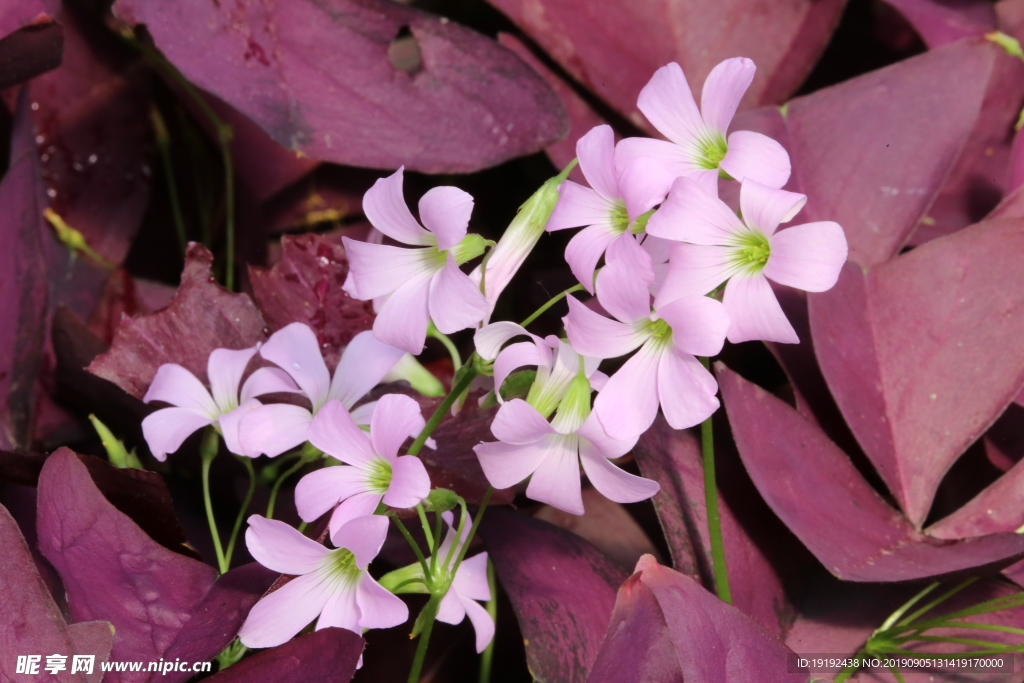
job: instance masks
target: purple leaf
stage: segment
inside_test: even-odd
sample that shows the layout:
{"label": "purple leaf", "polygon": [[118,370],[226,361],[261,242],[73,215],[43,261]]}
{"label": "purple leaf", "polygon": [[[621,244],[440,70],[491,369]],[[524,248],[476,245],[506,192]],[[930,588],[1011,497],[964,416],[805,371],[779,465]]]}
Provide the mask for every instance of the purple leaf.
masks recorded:
{"label": "purple leaf", "polygon": [[94,654],[96,658],[93,673],[85,675],[86,683],[100,683],[105,674],[100,665],[109,660],[113,642],[114,633],[113,628],[109,623],[102,621],[72,623],[68,628],[76,652]]}
{"label": "purple leaf", "polygon": [[353,676],[365,642],[360,636],[347,629],[328,627],[286,642],[282,645],[259,652],[206,679],[210,683],[277,683],[284,681],[300,680],[304,683],[347,683]]}
{"label": "purple leaf", "polygon": [[45,200],[39,161],[34,142],[28,92],[23,91],[19,97],[14,119],[9,168],[0,185],[0,205],[6,207],[0,218],[0,320],[5,321],[0,330],[0,448],[28,447],[31,436],[37,376],[41,365],[47,301],[46,264],[44,259],[45,227],[42,216]]}
{"label": "purple leaf", "polygon": [[329,240],[314,233],[295,236],[284,235],[281,240],[282,258],[270,269],[250,267],[249,273],[255,301],[265,315],[270,331],[274,332],[294,322],[306,323],[315,332],[329,369],[336,366],[342,350],[357,333],[372,328],[374,317],[372,302],[355,300],[342,290],[349,268],[345,251],[339,240]]}
{"label": "purple leaf", "polygon": [[60,2],[56,0],[20,0],[5,2],[0,9],[0,35],[6,35],[40,20],[40,15],[54,16],[60,10]]}
{"label": "purple leaf", "polygon": [[492,4],[506,14],[554,58],[577,81],[640,126],[648,125],[636,107],[638,94],[658,68],[673,60],[681,64],[693,89],[701,86],[714,64],[741,54],[756,61],[758,73],[743,102],[748,106],[783,102],[804,80],[824,48],[844,6],[843,0],[831,0],[809,3],[798,0],[729,0],[709,5],[699,0],[662,0],[653,3],[605,2],[599,11],[583,0],[490,0]]}
{"label": "purple leaf", "polygon": [[996,18],[993,4],[987,0],[884,0],[907,19],[924,41],[929,48],[935,48],[964,38],[983,35],[996,29]]}
{"label": "purple leaf", "polygon": [[117,0],[113,12],[128,24],[145,24],[160,49],[193,83],[219,97],[264,129],[277,143],[316,159],[351,165],[390,169],[405,164],[409,169],[427,172],[470,172],[540,149],[564,135],[568,123],[557,97],[530,68],[491,40],[447,20],[383,0],[339,0],[328,7],[310,0],[268,6],[251,0],[222,6],[200,0],[165,5],[135,0]]}
{"label": "purple leaf", "polygon": [[849,245],[851,261],[866,266],[896,255],[943,185],[950,170],[973,129],[993,68],[1002,49],[982,38],[958,42],[792,101],[787,109],[788,145],[799,190],[810,197],[800,220],[833,220],[843,225]]}
{"label": "purple leaf", "polygon": [[617,588],[626,577],[626,573],[594,547],[577,536],[546,523],[502,508],[488,509],[481,526],[481,533],[501,584],[510,598],[526,643],[527,664],[535,680],[544,683],[581,683],[586,681],[609,623]]}
{"label": "purple leaf", "polygon": [[63,52],[63,29],[59,24],[49,21],[34,23],[19,29],[0,39],[0,88],[7,88],[18,83],[28,80],[60,66]]}
{"label": "purple leaf", "polygon": [[[76,621],[107,620],[115,627],[115,635],[111,658],[116,661],[154,661],[160,659],[200,604],[217,575],[214,569],[200,562],[169,551],[151,539],[134,523],[105,499],[91,479],[87,469],[73,452],[63,447],[49,457],[40,475],[38,497],[38,533],[40,550],[60,574],[67,592],[70,617]],[[149,676],[143,673],[108,676],[107,681],[146,681]]]}
{"label": "purple leaf", "polygon": [[865,272],[848,263],[834,289],[809,297],[811,326],[821,367],[834,397],[858,440],[913,524],[923,523],[940,481],[955,459],[993,423],[1024,385],[1024,356],[1019,353],[1019,340],[1024,337],[1024,317],[1011,314],[1024,304],[1024,275],[1014,255],[1024,247],[1024,219],[1004,219],[982,223],[926,245]]}
{"label": "purple leaf", "polygon": [[169,306],[154,313],[124,319],[119,327],[110,350],[96,358],[88,367],[88,371],[112,382],[137,398],[143,397],[159,366],[165,363],[178,363],[205,382],[208,356],[216,348],[242,349],[266,339],[265,322],[248,295],[229,292],[215,282],[211,274],[213,256],[203,246],[192,243],[189,247],[179,289]]}
{"label": "purple leaf", "polygon": [[[672,555],[674,569],[711,587],[714,583],[704,494],[701,443],[691,431],[675,431],[661,417],[641,437],[634,451],[643,476],[661,483],[662,488],[652,500]],[[723,469],[726,452],[721,439],[716,439],[716,467],[719,471],[720,489],[731,488],[731,497],[722,492],[719,508],[728,572],[734,605],[756,619],[775,635],[782,634],[791,615],[780,577],[764,553],[734,514],[732,504],[739,503],[746,519],[763,519],[770,514],[758,499],[756,491],[748,482],[740,490],[736,486],[746,479],[741,467]],[[771,533],[771,538],[779,538],[779,533]]]}
{"label": "purple leaf", "polygon": [[[252,607],[267,590],[279,575],[257,563],[252,563],[233,569],[219,577],[196,607],[190,620],[185,624],[163,655],[164,659],[198,662],[211,660],[233,641]],[[150,677],[151,682],[182,683],[192,677],[192,673],[187,671],[156,674]]]}
{"label": "purple leaf", "polygon": [[767,504],[832,574],[849,581],[906,581],[970,570],[980,572],[993,565],[1006,563],[1024,552],[1024,536],[1008,533],[944,542],[916,531],[902,515],[886,503],[861,476],[845,454],[834,445],[819,428],[798,414],[793,408],[719,364],[715,367],[736,444],[747,470]]}
{"label": "purple leaf", "polygon": [[1017,402],[1007,408],[1006,412],[1000,417],[986,433],[984,439],[984,444],[989,462],[999,470],[1006,472],[1018,462],[1024,459],[1024,407],[1020,406],[1018,397]]}
{"label": "purple leaf", "polygon": [[807,683],[807,669],[788,672],[788,658],[793,652],[758,623],[736,608],[719,600],[691,578],[658,564],[652,556],[644,556],[637,565],[636,572],[619,590],[607,635],[588,683],[618,683],[622,681],[685,681],[689,683],[718,683],[726,681],[757,681],[765,683]]}
{"label": "purple leaf", "polygon": [[962,507],[926,529],[926,533],[937,538],[946,539],[955,539],[1001,532],[1014,532],[1024,525],[1024,461],[1019,461],[1009,470]]}

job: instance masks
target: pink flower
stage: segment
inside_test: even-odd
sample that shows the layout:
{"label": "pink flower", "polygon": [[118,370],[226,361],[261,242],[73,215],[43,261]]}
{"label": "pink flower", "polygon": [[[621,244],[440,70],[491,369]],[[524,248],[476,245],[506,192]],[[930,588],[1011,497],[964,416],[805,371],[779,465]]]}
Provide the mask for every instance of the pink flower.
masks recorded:
{"label": "pink flower", "polygon": [[419,202],[419,212],[426,230],[412,217],[403,197],[403,171],[401,167],[394,175],[378,180],[364,196],[363,208],[368,219],[380,232],[398,242],[416,247],[412,249],[343,239],[350,264],[349,276],[342,288],[356,299],[366,300],[390,294],[374,322],[374,333],[380,341],[414,354],[422,352],[430,319],[442,333],[448,334],[476,325],[488,314],[488,304],[479,288],[458,266],[484,253],[484,240],[478,235],[467,235],[467,226],[474,202],[471,196],[455,187],[436,187],[426,193]]}
{"label": "pink flower", "polygon": [[295,503],[300,516],[306,522],[314,521],[337,505],[330,521],[331,539],[347,522],[360,516],[372,515],[381,501],[390,506],[398,508],[412,508],[430,493],[430,480],[422,462],[415,456],[398,456],[398,449],[410,434],[418,433],[425,425],[418,404],[407,396],[393,394],[384,396],[376,404],[371,417],[369,434],[360,429],[342,404],[335,400],[330,401],[318,412],[308,431],[308,439],[316,447],[346,464],[342,466],[325,467],[307,475],[300,480],[295,491]]}
{"label": "pink flower", "polygon": [[[484,552],[463,560],[456,571],[449,590],[441,600],[436,619],[442,622],[454,625],[461,623],[468,614],[476,634],[475,642],[477,653],[482,652],[493,639],[495,628],[494,621],[487,612],[477,601],[487,602],[492,598],[487,578],[487,553]],[[471,517],[467,515],[457,547],[452,551],[458,533],[453,524],[454,516],[449,512],[444,512],[442,516],[449,528],[437,554],[442,563],[451,552],[453,558],[457,557],[466,541],[473,522]]]}
{"label": "pink flower", "polygon": [[316,628],[339,627],[361,634],[361,629],[393,627],[408,620],[408,609],[402,600],[381,587],[368,573],[367,566],[378,554],[387,534],[388,520],[385,516],[369,516],[353,520],[331,538],[338,549],[330,550],[282,522],[253,515],[249,519],[246,541],[249,551],[256,560],[271,570],[298,577],[258,601],[249,613],[238,634],[243,644],[251,648],[273,647],[287,641],[318,617]]}
{"label": "pink flower", "polygon": [[749,58],[732,58],[719,63],[710,73],[704,83],[699,111],[681,67],[674,62],[659,69],[640,93],[638,107],[655,127],[669,142],[644,138],[628,138],[619,143],[616,161],[623,168],[638,157],[651,157],[661,162],[670,172],[669,180],[681,176],[692,178],[708,191],[717,195],[717,180],[720,170],[736,180],[750,178],[774,187],[782,187],[788,180],[791,169],[788,154],[779,143],[764,135],[749,131],[740,131],[727,135],[727,130],[743,95],[753,80],[756,67]]}
{"label": "pink flower", "polygon": [[[593,292],[594,271],[602,255],[614,247],[629,249],[629,242],[636,248],[636,242],[631,233],[642,233],[650,210],[664,199],[671,181],[666,170],[652,159],[638,159],[627,165],[621,173],[616,171],[614,135],[610,126],[604,125],[594,128],[578,140],[576,147],[580,167],[591,187],[587,188],[566,179],[559,187],[560,198],[546,227],[548,231],[587,226],[570,240],[564,255],[573,273],[589,292]],[[645,253],[637,247],[634,252]],[[616,257],[609,252],[609,260]],[[652,271],[648,278],[654,280]],[[638,265],[644,267],[642,260]]]}
{"label": "pink flower", "polygon": [[[245,455],[256,456],[262,453],[274,457],[305,442],[307,430],[315,415],[329,400],[336,399],[349,409],[378,383],[403,355],[403,351],[379,342],[369,330],[355,336],[345,349],[332,378],[323,359],[315,334],[306,324],[292,323],[273,334],[260,350],[261,356],[279,366],[293,379],[299,390],[311,402],[311,408],[285,403],[259,406],[247,411],[240,427],[241,445]],[[372,405],[359,407],[355,412],[355,418],[363,424],[368,418]]]}
{"label": "pink flower", "polygon": [[256,352],[256,347],[240,350],[216,349],[209,355],[207,371],[213,394],[188,370],[178,364],[164,364],[158,370],[143,400],[147,403],[154,401],[169,403],[174,407],[158,410],[146,417],[142,423],[144,436],[155,458],[164,462],[168,453],[175,452],[189,435],[205,426],[214,424],[221,433],[229,451],[238,454],[244,453],[239,438],[239,422],[246,411],[261,404],[254,397],[264,394],[285,391],[294,391],[295,387],[288,376],[275,368],[263,368],[253,372],[243,386],[239,397],[239,384],[249,361]]}
{"label": "pink flower", "polygon": [[617,358],[640,348],[608,381],[595,401],[594,411],[610,437],[621,440],[635,439],[653,423],[660,405],[669,424],[676,429],[691,427],[709,417],[718,407],[716,380],[693,355],[712,356],[722,349],[730,318],[722,304],[708,297],[688,296],[673,300],[660,296],[652,312],[648,287],[624,262],[614,261],[601,270],[597,279],[597,300],[616,320],[609,319],[593,311],[572,297],[568,299],[570,312],[563,320],[570,343],[577,352],[598,358]]}
{"label": "pink flower", "polygon": [[828,221],[803,224],[776,231],[780,223],[791,220],[807,202],[804,195],[771,188],[749,179],[742,182],[740,197],[742,220],[724,203],[687,178],[680,178],[675,183],[668,199],[647,225],[651,235],[687,242],[673,246],[668,274],[659,291],[658,300],[706,294],[728,279],[722,300],[731,317],[728,339],[734,343],[755,339],[796,344],[799,340],[777,301],[768,280],[807,291],[820,292],[833,287],[847,258],[847,245],[842,228],[836,223]]}

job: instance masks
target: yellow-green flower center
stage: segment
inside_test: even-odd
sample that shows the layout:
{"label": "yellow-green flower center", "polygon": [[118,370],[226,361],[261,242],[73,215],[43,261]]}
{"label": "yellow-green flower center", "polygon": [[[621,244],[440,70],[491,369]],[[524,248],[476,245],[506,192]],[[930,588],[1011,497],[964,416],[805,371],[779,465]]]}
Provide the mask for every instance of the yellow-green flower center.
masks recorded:
{"label": "yellow-green flower center", "polygon": [[768,237],[759,231],[751,230],[742,233],[733,240],[734,247],[730,254],[730,260],[741,272],[752,274],[759,273],[765,266],[770,256],[771,251]]}
{"label": "yellow-green flower center", "polygon": [[366,483],[370,490],[375,493],[385,493],[389,488],[392,478],[392,466],[390,462],[383,458],[375,458],[368,466],[366,472]]}
{"label": "yellow-green flower center", "polygon": [[710,170],[718,168],[720,163],[727,153],[728,148],[726,140],[721,134],[714,133],[710,133],[696,141],[695,146],[696,157],[695,162],[699,168]]}
{"label": "yellow-green flower center", "polygon": [[322,570],[326,576],[334,584],[349,585],[353,584],[358,580],[361,570],[357,567],[355,555],[349,550],[345,548],[340,548],[333,551],[324,558],[324,563]]}
{"label": "yellow-green flower center", "polygon": [[623,201],[617,200],[610,214],[610,222],[612,227],[618,235],[628,230],[633,234],[641,234],[645,232],[646,226],[649,218],[654,214],[655,208],[639,216],[631,224],[626,207]]}

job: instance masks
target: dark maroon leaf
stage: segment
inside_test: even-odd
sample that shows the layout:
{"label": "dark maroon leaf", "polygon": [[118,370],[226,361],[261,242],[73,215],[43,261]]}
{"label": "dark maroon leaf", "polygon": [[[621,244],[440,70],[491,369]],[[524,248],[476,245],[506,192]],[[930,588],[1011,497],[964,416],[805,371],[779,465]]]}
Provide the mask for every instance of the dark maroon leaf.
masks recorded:
{"label": "dark maroon leaf", "polygon": [[[635,449],[637,461],[644,476],[659,482],[662,488],[652,500],[671,552],[675,570],[709,586],[714,584],[703,481],[701,444],[691,431],[675,431],[660,417],[651,428],[643,434]],[[732,511],[732,499],[760,518],[769,513],[762,507],[757,509],[756,491],[744,491],[741,496],[719,497],[719,509],[733,604],[760,622],[775,635],[783,633],[791,616],[781,579],[761,548],[757,545]],[[722,472],[723,444],[719,443],[717,461],[721,486],[734,485],[737,477],[728,477]]]}
{"label": "dark maroon leaf", "polygon": [[652,556],[644,556],[638,564],[635,573],[620,589],[606,637],[588,683],[617,683],[621,681],[676,681],[690,683],[717,683],[727,681],[743,681],[807,683],[807,669],[790,672],[788,658],[793,653],[780,641],[771,635],[757,622],[736,608],[719,600],[691,578],[658,564]]}
{"label": "dark maroon leaf", "polygon": [[526,643],[527,664],[535,680],[544,683],[581,683],[586,681],[607,628],[615,599],[615,591],[626,577],[626,573],[594,547],[577,536],[546,523],[502,508],[491,508],[481,524],[481,533],[501,584],[510,598]]}
{"label": "dark maroon leaf", "polygon": [[60,2],[56,0],[20,0],[5,2],[0,9],[0,35],[7,35],[23,27],[40,21],[44,21],[56,14],[60,7]]}
{"label": "dark maroon leaf", "polygon": [[250,267],[249,274],[255,300],[265,317],[271,333],[295,322],[305,323],[315,332],[328,367],[336,366],[342,350],[356,334],[372,327],[374,316],[372,302],[355,300],[342,290],[349,268],[345,251],[338,239],[330,240],[314,233],[295,236],[283,236],[281,242],[282,252],[281,259],[270,269]]}
{"label": "dark maroon leaf", "polygon": [[[198,662],[211,660],[232,642],[237,634],[249,611],[271,585],[278,575],[255,562],[231,570],[217,579],[195,610],[190,620],[186,623],[163,655],[164,659]],[[164,681],[168,683],[183,683],[193,676],[190,672],[171,672],[165,675],[152,675],[151,682]]]}
{"label": "dark maroon leaf", "polygon": [[278,683],[282,681],[299,680],[310,683],[347,683],[353,676],[365,642],[360,636],[346,629],[330,627],[293,639],[282,645],[257,653],[207,679],[211,683]]}
{"label": "dark maroon leaf", "polygon": [[92,621],[71,624],[68,629],[76,651],[82,653],[93,654],[95,658],[93,672],[85,675],[86,683],[100,683],[105,674],[101,667],[102,663],[108,661],[112,646],[114,633],[113,628],[109,623],[102,621]]}
{"label": "dark maroon leaf", "polygon": [[1024,552],[1024,537],[1010,532],[946,542],[917,532],[901,514],[887,504],[862,477],[845,454],[834,445],[817,426],[800,416],[793,408],[719,364],[715,367],[738,451],[755,485],[769,506],[832,574],[849,581],[904,581],[970,570],[981,573],[991,566],[1006,563]]}
{"label": "dark maroon leaf", "polygon": [[23,91],[18,99],[14,120],[9,168],[0,185],[0,205],[5,207],[0,220],[0,320],[5,321],[0,328],[0,448],[28,447],[32,429],[37,375],[41,365],[47,301],[46,264],[44,259],[45,227],[42,216],[45,200],[38,155],[35,149],[28,93]]}
{"label": "dark maroon leaf", "polygon": [[1005,413],[1001,416],[985,434],[984,443],[988,460],[999,470],[1006,472],[1018,462],[1024,459],[1024,406],[1019,405],[1020,396],[1017,402],[1009,407]]}
{"label": "dark maroon leaf", "polygon": [[37,76],[60,66],[63,50],[63,30],[60,25],[52,22],[41,22],[24,27],[0,39],[0,88],[6,88]]}
{"label": "dark maroon leaf", "polygon": [[247,295],[229,292],[215,282],[211,274],[213,257],[203,246],[192,243],[189,247],[179,289],[170,305],[155,313],[124,319],[119,327],[110,350],[95,359],[87,368],[92,373],[112,382],[137,398],[144,395],[159,366],[165,363],[179,363],[205,382],[208,356],[216,348],[240,349],[252,346],[265,339],[267,334],[263,318]]}
{"label": "dark maroon leaf", "polygon": [[884,0],[898,10],[910,23],[929,47],[934,48],[968,37],[981,36],[996,29],[996,18],[993,4],[987,0]]}
{"label": "dark maroon leaf", "polygon": [[[270,6],[250,1],[221,6],[200,0],[161,5],[133,0],[117,0],[114,14],[129,24],[145,24],[159,49],[195,84],[216,95],[254,121],[281,145],[316,159],[358,166],[394,168],[400,165],[423,172],[469,172],[542,148],[563,135],[568,123],[556,95],[526,65],[492,41],[444,19],[383,0],[340,0],[329,7],[310,0]],[[418,59],[399,61],[390,46],[407,47]],[[407,28],[409,38],[395,40]]]}
{"label": "dark maroon leaf", "polygon": [[1002,49],[982,37],[952,44],[792,101],[787,108],[788,145],[798,186],[809,198],[802,220],[834,220],[842,225],[846,233],[852,262],[867,266],[896,254],[938,193],[974,127],[996,60],[1006,56]]}
{"label": "dark maroon leaf", "polygon": [[1014,532],[1024,525],[1024,460],[1017,463],[1009,470],[962,507],[926,529],[928,534],[938,538],[953,539],[983,535],[1000,532]]}
{"label": "dark maroon leaf", "polygon": [[[86,468],[72,451],[62,448],[49,457],[40,475],[38,501],[38,530],[40,550],[60,574],[67,592],[70,617],[76,621],[107,620],[115,627],[115,635],[111,658],[116,661],[155,661],[161,658],[203,599],[217,575],[214,569],[200,562],[169,551],[148,537],[138,526],[106,500],[93,482]],[[108,681],[143,681],[148,679],[148,673],[108,674]]]}
{"label": "dark maroon leaf", "polygon": [[1003,219],[982,223],[926,245],[865,272],[850,263],[833,290],[809,296],[811,326],[817,354],[832,393],[857,439],[913,523],[920,525],[926,517],[939,482],[957,457],[993,423],[1024,385],[1024,357],[1019,352],[1019,341],[1024,335],[1024,318],[1012,313],[1024,304],[1024,274],[1013,254],[1024,247],[1024,219]]}
{"label": "dark maroon leaf", "polygon": [[599,11],[583,0],[490,0],[545,49],[574,78],[640,127],[649,125],[636,108],[637,95],[658,68],[673,60],[681,64],[693,88],[699,88],[714,65],[725,59],[741,55],[752,58],[758,65],[758,75],[743,101],[748,106],[782,102],[800,85],[821,53],[844,7],[842,0],[809,3],[801,1],[731,0],[710,5],[698,0],[661,0],[655,3],[605,2]]}

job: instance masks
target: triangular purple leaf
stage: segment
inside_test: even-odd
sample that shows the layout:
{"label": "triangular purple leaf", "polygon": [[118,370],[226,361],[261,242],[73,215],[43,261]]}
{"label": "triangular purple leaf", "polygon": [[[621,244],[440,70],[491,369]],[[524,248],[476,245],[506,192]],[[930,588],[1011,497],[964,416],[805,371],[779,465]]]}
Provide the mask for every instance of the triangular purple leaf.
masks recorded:
{"label": "triangular purple leaf", "polygon": [[987,0],[884,0],[906,18],[930,48],[935,48],[967,37],[983,35],[996,29],[996,18],[992,3]]}
{"label": "triangular purple leaf", "polygon": [[359,658],[363,651],[365,641],[357,634],[342,628],[328,627],[294,639],[282,645],[259,652],[206,679],[210,683],[279,683],[283,681],[301,680],[305,683],[347,683],[354,675]]}

